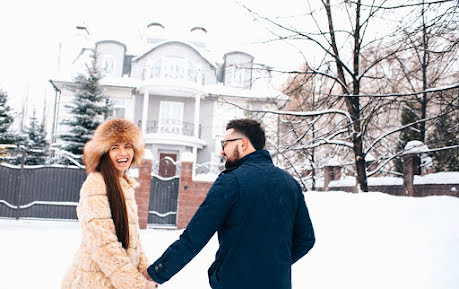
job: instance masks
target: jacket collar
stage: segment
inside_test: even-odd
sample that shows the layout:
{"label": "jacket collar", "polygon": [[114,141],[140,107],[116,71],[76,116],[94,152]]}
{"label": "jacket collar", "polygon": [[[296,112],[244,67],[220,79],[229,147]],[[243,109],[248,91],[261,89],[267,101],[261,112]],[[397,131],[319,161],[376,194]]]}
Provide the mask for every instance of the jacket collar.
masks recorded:
{"label": "jacket collar", "polygon": [[268,151],[264,150],[257,150],[240,159],[238,162],[234,167],[223,170],[220,175],[231,171],[240,167],[243,163],[248,162],[265,163],[272,164],[272,159]]}

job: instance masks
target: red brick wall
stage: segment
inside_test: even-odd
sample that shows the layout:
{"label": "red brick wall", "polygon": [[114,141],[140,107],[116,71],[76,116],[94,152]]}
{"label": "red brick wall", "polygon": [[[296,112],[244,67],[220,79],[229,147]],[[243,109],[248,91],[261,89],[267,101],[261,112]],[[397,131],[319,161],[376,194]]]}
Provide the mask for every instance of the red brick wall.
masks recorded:
{"label": "red brick wall", "polygon": [[148,217],[150,194],[151,171],[152,165],[152,160],[143,160],[141,167],[139,169],[139,176],[137,180],[139,186],[135,190],[135,197],[138,208],[138,212],[139,222],[140,229],[146,229],[148,222]]}
{"label": "red brick wall", "polygon": [[179,185],[178,205],[177,212],[177,229],[185,229],[189,222],[205,198],[209,189],[213,184],[212,182],[192,181],[193,167],[193,162],[181,162],[181,169]]}

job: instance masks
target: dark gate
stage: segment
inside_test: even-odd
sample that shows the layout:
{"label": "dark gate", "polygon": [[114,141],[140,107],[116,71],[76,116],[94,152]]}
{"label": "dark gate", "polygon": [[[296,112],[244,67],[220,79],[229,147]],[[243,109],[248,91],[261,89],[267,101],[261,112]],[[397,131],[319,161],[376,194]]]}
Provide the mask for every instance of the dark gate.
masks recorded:
{"label": "dark gate", "polygon": [[152,176],[150,187],[150,200],[148,220],[148,224],[169,227],[175,227],[176,225],[177,208],[179,185],[179,178],[178,176],[170,178],[163,178],[156,176]]}

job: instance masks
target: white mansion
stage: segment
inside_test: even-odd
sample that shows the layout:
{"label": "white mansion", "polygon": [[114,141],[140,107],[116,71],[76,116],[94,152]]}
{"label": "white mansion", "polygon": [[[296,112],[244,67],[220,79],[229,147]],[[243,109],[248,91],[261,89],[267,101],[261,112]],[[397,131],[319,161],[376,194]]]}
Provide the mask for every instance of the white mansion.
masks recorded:
{"label": "white mansion", "polygon": [[[150,23],[143,38],[144,47],[143,52],[133,55],[129,53],[125,44],[114,40],[101,40],[94,43],[100,66],[104,71],[104,77],[101,82],[105,93],[113,104],[112,117],[123,117],[136,123],[141,127],[145,137],[146,149],[151,151],[154,163],[159,164],[159,174],[165,176],[175,175],[174,169],[160,161],[168,156],[175,161],[179,161],[182,152],[191,152],[198,164],[219,162],[220,144],[228,120],[247,116],[249,111],[271,108],[270,99],[285,99],[284,95],[271,87],[271,77],[265,65],[255,63],[253,55],[240,51],[229,51],[218,58],[211,56],[205,41],[207,31],[201,27],[195,27],[190,31],[188,39],[170,39],[165,35],[163,26],[159,23]],[[60,122],[68,115],[65,105],[71,102],[75,91],[75,83],[71,79],[55,79],[49,80],[56,91],[58,101],[55,116],[55,127],[53,133],[57,135],[69,129]],[[74,67],[86,61],[94,47],[82,47],[81,52],[74,62]]]}

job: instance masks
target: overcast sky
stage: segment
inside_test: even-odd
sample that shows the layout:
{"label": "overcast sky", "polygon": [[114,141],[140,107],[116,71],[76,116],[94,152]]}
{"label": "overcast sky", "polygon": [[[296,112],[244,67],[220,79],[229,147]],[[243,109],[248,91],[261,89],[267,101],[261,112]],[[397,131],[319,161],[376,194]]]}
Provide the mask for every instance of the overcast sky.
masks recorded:
{"label": "overcast sky", "polygon": [[[26,100],[41,109],[46,94],[48,105],[52,101],[54,93],[48,80],[56,74],[58,66],[58,51],[59,43],[68,43],[75,34],[77,25],[86,25],[96,41],[110,39],[121,41],[127,45],[128,51],[134,49],[139,39],[139,33],[149,22],[161,22],[169,33],[179,33],[188,32],[193,26],[202,26],[207,29],[210,44],[224,52],[236,49],[241,49],[253,54],[255,61],[278,67],[294,67],[299,56],[292,55],[292,49],[285,44],[255,44],[270,38],[271,36],[258,21],[254,21],[248,12],[232,0],[196,0],[190,1],[168,0],[164,1],[148,0],[134,0],[128,1],[104,0],[16,0],[14,1],[0,1],[0,87],[8,92],[13,107],[18,110],[22,103]],[[261,0],[244,0],[245,4],[268,16],[291,15],[305,9],[305,1],[298,0],[269,1]]]}

